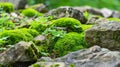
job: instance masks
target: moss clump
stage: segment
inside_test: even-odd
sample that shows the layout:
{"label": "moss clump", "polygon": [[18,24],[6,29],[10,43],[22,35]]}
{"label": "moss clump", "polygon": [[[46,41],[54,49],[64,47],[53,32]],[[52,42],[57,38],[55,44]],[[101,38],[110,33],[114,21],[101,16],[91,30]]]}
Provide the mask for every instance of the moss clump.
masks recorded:
{"label": "moss clump", "polygon": [[31,26],[28,28],[33,29],[34,29],[40,33],[41,33],[46,29],[46,25],[38,23],[39,22],[33,22],[29,25]]}
{"label": "moss clump", "polygon": [[0,2],[0,7],[3,8],[4,11],[9,12],[9,13],[14,11],[14,7],[12,3],[6,2],[2,2],[1,4]]}
{"label": "moss clump", "polygon": [[23,9],[22,14],[28,17],[35,17],[42,16],[42,14],[35,10],[30,8],[28,8],[24,10]]}
{"label": "moss clump", "polygon": [[12,45],[20,41],[28,41],[32,40],[34,36],[38,35],[38,32],[32,29],[18,29],[14,30],[6,30],[1,33],[0,34],[0,39],[2,39],[7,38],[3,41],[5,41],[5,45]]}
{"label": "moss clump", "polygon": [[78,33],[72,32],[67,34],[62,38],[58,39],[58,40],[55,45],[54,48],[55,53],[57,57],[63,56],[64,55],[68,53],[69,52],[74,51],[85,48],[86,46],[86,44],[84,40],[84,36]]}
{"label": "moss clump", "polygon": [[58,19],[54,21],[53,22],[51,25],[51,27],[55,27],[53,28],[58,27],[62,27],[66,28],[67,32],[78,32],[78,33],[82,32],[81,23],[77,20],[73,18],[62,18]]}

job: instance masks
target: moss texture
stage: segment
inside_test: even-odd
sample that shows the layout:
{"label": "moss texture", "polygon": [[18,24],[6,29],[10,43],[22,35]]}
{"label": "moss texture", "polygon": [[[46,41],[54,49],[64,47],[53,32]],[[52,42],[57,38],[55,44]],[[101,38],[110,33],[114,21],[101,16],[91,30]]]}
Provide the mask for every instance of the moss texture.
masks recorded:
{"label": "moss texture", "polygon": [[2,7],[4,11],[9,12],[9,13],[14,11],[14,7],[12,3],[6,2],[1,2],[0,5],[1,9]]}
{"label": "moss texture", "polygon": [[12,45],[20,41],[29,41],[33,39],[33,37],[39,34],[36,30],[32,29],[17,29],[15,30],[6,30],[1,33],[0,32],[0,37],[1,39],[6,38],[5,43],[9,45]]}
{"label": "moss texture", "polygon": [[23,9],[22,14],[28,17],[35,17],[42,16],[42,14],[35,10],[30,8],[28,8],[24,10]]}
{"label": "moss texture", "polygon": [[84,38],[81,34],[73,32],[66,34],[64,37],[59,39],[56,43],[54,47],[54,50],[57,57],[62,56],[68,53],[69,52],[75,51],[81,49],[85,48],[86,44],[87,43],[85,43],[83,38]]}
{"label": "moss texture", "polygon": [[82,32],[81,23],[77,20],[73,18],[59,18],[61,19],[54,20],[51,25],[51,27],[62,27],[66,28],[67,32],[78,32],[78,33]]}

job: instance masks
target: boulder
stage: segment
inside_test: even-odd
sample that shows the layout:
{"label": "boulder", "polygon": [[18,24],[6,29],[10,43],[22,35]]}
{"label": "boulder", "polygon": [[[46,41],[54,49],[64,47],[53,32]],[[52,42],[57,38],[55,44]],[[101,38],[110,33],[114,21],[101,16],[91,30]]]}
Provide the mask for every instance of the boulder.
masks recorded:
{"label": "boulder", "polygon": [[40,65],[43,65],[45,67],[50,67],[50,65],[55,65],[53,66],[58,65],[60,66],[58,67],[119,67],[120,65],[120,52],[116,51],[111,51],[105,48],[102,48],[98,46],[94,46],[88,49],[84,49],[73,52],[70,53],[62,57],[56,58],[54,61],[50,60],[52,61],[48,60],[48,62],[46,59],[46,62],[42,62],[42,61],[36,63],[30,66],[30,67],[34,67],[36,66],[40,67]]}
{"label": "boulder", "polygon": [[[24,65],[28,65],[26,63],[29,62],[29,65],[31,62],[35,62],[37,60],[37,53],[38,53],[38,51],[35,46],[32,42],[24,42],[24,41],[22,41],[14,45],[14,47],[8,49],[9,49],[1,54],[0,54],[0,65],[2,65],[7,67],[8,66],[9,67],[9,65],[15,65],[15,67],[18,67],[18,65],[20,65],[21,67],[25,67],[21,65],[20,63],[24,64]],[[16,66],[16,64],[19,64]]]}
{"label": "boulder", "polygon": [[65,62],[67,66],[65,67],[69,67],[71,63],[72,64],[75,66],[73,67],[77,67],[99,67],[97,66],[102,67],[119,67],[120,61],[120,56],[119,58],[120,52],[116,51],[111,51],[107,49],[99,47],[100,46],[94,46],[88,49],[85,49],[74,52],[72,52],[68,54],[63,57],[59,58],[56,59],[57,62]]}
{"label": "boulder", "polygon": [[46,12],[45,16],[53,16],[54,19],[56,19],[64,17],[69,17],[74,18],[80,21],[80,22],[84,24],[84,22],[85,24],[87,20],[84,16],[82,12],[76,9],[74,9],[71,7],[59,7],[59,8],[51,10],[47,13]]}
{"label": "boulder", "polygon": [[102,47],[107,48],[111,50],[120,50],[120,23],[113,21],[109,21],[105,22],[100,22],[96,24],[92,27],[88,29],[85,33],[85,39],[89,47],[94,45],[98,45]]}

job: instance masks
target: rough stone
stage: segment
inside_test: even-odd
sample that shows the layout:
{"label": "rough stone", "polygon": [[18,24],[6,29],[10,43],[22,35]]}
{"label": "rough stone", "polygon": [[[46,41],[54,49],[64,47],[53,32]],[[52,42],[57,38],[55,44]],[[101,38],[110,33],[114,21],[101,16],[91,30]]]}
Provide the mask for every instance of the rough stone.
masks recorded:
{"label": "rough stone", "polygon": [[[50,59],[52,58],[46,57],[40,59],[45,59],[44,63],[42,60],[30,66],[30,67],[34,67],[34,65],[38,66],[43,65],[45,67],[50,67],[50,65],[58,65],[58,63],[60,67],[119,67],[120,65],[120,52],[116,51],[111,51],[105,48],[102,48],[98,46],[94,46],[88,49],[84,49],[73,52],[70,53],[62,57],[57,58],[53,60]],[[51,60],[46,60],[45,58],[49,59]]]}
{"label": "rough stone", "polygon": [[15,46],[10,48],[6,51],[1,54],[0,55],[0,65],[6,66],[10,65],[14,65],[14,64],[18,63],[22,62],[21,63],[25,62],[23,63],[28,62],[33,62],[37,60],[37,56],[36,56],[38,51],[37,50],[33,43],[31,42],[26,42],[22,41],[16,44],[15,45]]}
{"label": "rough stone", "polygon": [[76,9],[74,9],[71,7],[59,7],[59,8],[51,10],[47,13],[46,14],[45,16],[53,16],[54,19],[57,19],[63,17],[69,17],[74,18],[78,20],[82,23],[84,23],[82,24],[86,23],[87,19],[84,17],[83,13]]}
{"label": "rough stone", "polygon": [[120,50],[120,23],[113,21],[108,21],[106,22],[101,22],[97,24],[96,24],[85,32],[85,39],[89,47],[94,45],[98,45],[102,47],[107,48],[111,50]]}
{"label": "rough stone", "polygon": [[100,46],[94,46],[88,49],[85,49],[73,52],[70,53],[62,57],[56,59],[55,61],[59,62],[63,62],[67,65],[65,66],[68,67],[72,64],[74,67],[119,67],[120,63],[120,52],[116,51],[111,51],[107,49],[99,47]]}
{"label": "rough stone", "polygon": [[38,11],[39,12],[44,13],[48,12],[48,10],[46,6],[47,5],[41,4],[37,4],[29,7],[26,8],[32,8]]}

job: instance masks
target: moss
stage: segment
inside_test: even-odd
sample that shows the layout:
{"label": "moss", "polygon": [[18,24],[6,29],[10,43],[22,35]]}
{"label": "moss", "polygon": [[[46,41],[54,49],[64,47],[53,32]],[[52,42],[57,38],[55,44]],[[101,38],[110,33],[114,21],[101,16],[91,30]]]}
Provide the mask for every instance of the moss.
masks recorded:
{"label": "moss", "polygon": [[94,25],[90,25],[82,24],[82,26],[81,26],[83,30],[84,31],[92,27]]}
{"label": "moss", "polygon": [[9,12],[9,13],[14,11],[14,7],[12,3],[6,2],[2,2],[1,4],[0,2],[0,7],[2,7],[4,11]]}
{"label": "moss", "polygon": [[32,64],[31,67],[42,67],[38,64]]}
{"label": "moss", "polygon": [[22,14],[28,17],[35,17],[42,16],[42,14],[35,10],[30,8],[28,8],[24,10],[23,9]]}
{"label": "moss", "polygon": [[59,18],[61,19],[54,20],[51,25],[51,27],[55,27],[53,28],[58,27],[65,27],[68,33],[69,32],[78,32],[78,33],[82,32],[81,23],[77,20],[73,18]]}
{"label": "moss", "polygon": [[0,19],[0,29],[8,29],[6,30],[14,29],[15,28],[15,24],[7,17],[9,16],[2,16]]}
{"label": "moss", "polygon": [[120,22],[120,19],[118,18],[107,18],[112,21]]}
{"label": "moss", "polygon": [[6,38],[5,43],[7,45],[12,45],[20,41],[28,41],[32,40],[34,36],[38,35],[38,32],[34,30],[30,29],[18,29],[14,30],[6,30],[1,33],[0,34],[0,39],[5,38]]}
{"label": "moss", "polygon": [[84,36],[78,33],[72,32],[67,34],[62,38],[58,39],[58,40],[55,45],[54,48],[55,53],[57,57],[63,56],[64,55],[72,51],[74,51],[85,48],[86,47],[86,43],[84,41]]}
{"label": "moss", "polygon": [[31,23],[29,28],[32,29],[34,29],[40,33],[41,33],[45,30],[47,26],[43,24],[41,24],[37,22],[33,22]]}

